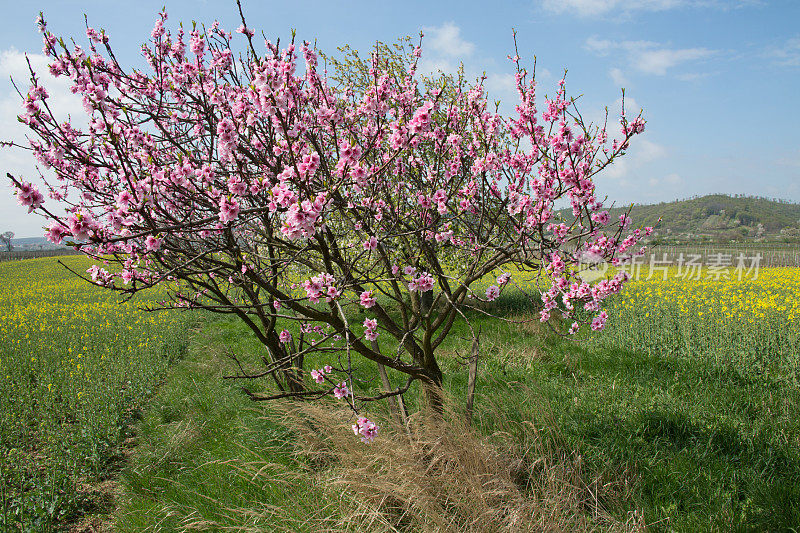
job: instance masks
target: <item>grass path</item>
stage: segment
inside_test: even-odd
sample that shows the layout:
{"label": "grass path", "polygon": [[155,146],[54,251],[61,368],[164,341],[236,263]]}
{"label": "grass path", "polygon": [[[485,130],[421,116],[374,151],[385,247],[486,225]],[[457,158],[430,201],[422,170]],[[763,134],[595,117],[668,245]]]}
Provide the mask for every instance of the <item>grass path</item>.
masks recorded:
{"label": "grass path", "polygon": [[[262,484],[267,471],[287,472],[287,465],[295,464],[287,430],[266,418],[265,406],[254,404],[231,383],[221,378],[229,369],[222,353],[226,337],[241,336],[238,324],[222,321],[211,321],[193,340],[188,357],[171,369],[166,382],[157,393],[138,428],[138,445],[123,478],[126,488],[125,504],[118,514],[117,527],[121,532],[170,531],[196,528],[214,530],[237,523],[278,531],[282,523],[288,532],[319,508],[323,496],[312,485],[276,479],[272,484]],[[250,475],[248,467],[258,463],[265,468],[254,482]]]}

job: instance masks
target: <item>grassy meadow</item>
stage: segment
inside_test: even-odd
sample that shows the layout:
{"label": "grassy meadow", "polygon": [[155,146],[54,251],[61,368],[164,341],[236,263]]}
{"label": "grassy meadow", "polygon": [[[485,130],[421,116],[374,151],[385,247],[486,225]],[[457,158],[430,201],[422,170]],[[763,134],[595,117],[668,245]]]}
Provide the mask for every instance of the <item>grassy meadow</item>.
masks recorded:
{"label": "grassy meadow", "polygon": [[[122,491],[112,518],[118,531],[529,531],[533,530],[790,531],[800,526],[800,400],[799,269],[764,269],[741,280],[702,274],[699,279],[680,278],[675,271],[644,273],[610,304],[609,326],[601,334],[575,341],[557,336],[537,321],[528,300],[511,290],[490,306],[507,321],[470,316],[481,331],[478,395],[471,427],[463,417],[468,329],[462,323],[439,352],[452,408],[434,424],[412,415],[407,431],[391,419],[385,405],[371,405],[369,414],[382,426],[381,437],[366,446],[353,437],[347,412],[292,404],[253,404],[226,376],[235,372],[230,353],[257,360],[261,350],[255,338],[237,320],[202,316],[186,340],[187,322],[179,316],[143,314],[73,280],[52,259],[0,265],[1,280],[18,288],[0,295],[3,313],[2,398],[3,491],[13,496],[3,513],[14,524],[35,519],[63,523],[69,513],[87,512],[74,488],[107,476],[120,443],[135,430],[135,443],[119,476]],[[62,515],[49,517],[46,505],[57,497]],[[405,395],[413,411],[417,387]],[[309,369],[324,362],[309,360]]]}

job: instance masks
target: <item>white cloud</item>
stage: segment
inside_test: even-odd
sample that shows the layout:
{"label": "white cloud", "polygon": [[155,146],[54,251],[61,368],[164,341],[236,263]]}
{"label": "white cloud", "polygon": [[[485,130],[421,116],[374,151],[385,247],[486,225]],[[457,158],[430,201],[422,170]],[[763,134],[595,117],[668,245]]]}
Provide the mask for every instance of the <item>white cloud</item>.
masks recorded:
{"label": "white cloud", "polygon": [[[9,181],[6,177],[7,172],[38,184],[43,193],[47,192],[37,177],[36,162],[30,152],[17,148],[0,148],[0,197],[0,231],[12,230],[20,237],[42,235],[43,218],[27,214],[27,209],[18,205]],[[27,145],[26,135],[29,131],[26,126],[18,122],[17,117],[22,112],[21,99],[8,80],[12,77],[22,93],[26,92],[30,84],[30,74],[25,54],[13,48],[0,51],[0,89],[0,140]],[[50,75],[47,68],[47,58],[39,54],[28,54],[27,59],[50,95],[48,103],[59,121],[66,120],[69,115],[79,119],[72,124],[80,124],[83,119],[83,110],[80,98],[69,91],[70,80],[65,77],[55,78]]]}
{"label": "white cloud", "polygon": [[626,116],[630,119],[638,115],[643,108],[633,97],[626,96],[623,102],[623,98],[617,99],[611,109],[615,113],[614,117],[619,117],[622,113],[623,103]]}
{"label": "white cloud", "polygon": [[[461,28],[452,22],[446,22],[441,25],[423,27],[423,54],[418,65],[419,72],[428,75],[434,75],[439,72],[450,74],[455,74],[463,63],[464,73],[468,80],[474,80],[486,73],[484,87],[487,91],[490,103],[501,100],[501,113],[509,114],[518,100],[515,77],[510,62],[504,61],[500,65],[508,67],[503,71],[489,71],[485,69],[486,64],[493,65],[493,60],[478,56],[475,44],[462,36]],[[546,69],[540,68],[536,71],[537,79],[545,78],[550,74]]]}
{"label": "white cloud", "polygon": [[626,154],[613,162],[603,173],[603,175],[615,180],[620,180],[638,177],[636,173],[644,166],[652,162],[663,158],[667,155],[667,151],[665,147],[661,145],[643,138],[636,138],[631,141],[631,145]]}
{"label": "white cloud", "polygon": [[665,183],[672,185],[679,185],[683,183],[683,180],[681,176],[675,173],[671,173],[664,178]]}
{"label": "white cloud", "polygon": [[519,99],[517,91],[516,79],[514,75],[510,73],[501,74],[495,73],[488,74],[484,84],[491,101],[500,99],[503,104],[510,105],[516,104]]}
{"label": "white cloud", "polygon": [[655,12],[679,8],[712,8],[726,10],[751,6],[763,5],[762,0],[542,0],[541,4],[545,10],[558,14],[567,12],[576,14],[582,17],[588,17],[608,14],[612,12],[627,14],[638,11]]}
{"label": "white cloud", "polygon": [[684,62],[697,60],[713,54],[713,51],[703,48],[693,48],[689,49],[666,49],[642,50],[634,52],[636,68],[645,73],[660,75],[665,75],[667,70]]}
{"label": "white cloud", "polygon": [[445,22],[441,26],[435,27],[423,27],[422,30],[425,35],[425,42],[428,48],[438,54],[453,58],[465,58],[471,56],[475,49],[474,43],[464,40],[461,36],[461,31],[459,27],[452,22]]}
{"label": "white cloud", "polygon": [[678,192],[678,187],[683,185],[684,181],[680,175],[676,173],[670,173],[662,178],[652,177],[646,181],[649,188],[649,190],[643,192],[645,197],[650,198],[669,196],[671,194]]}
{"label": "white cloud", "polygon": [[606,56],[616,53],[624,54],[631,66],[642,73],[658,75],[665,75],[667,70],[678,66],[683,63],[690,62],[709,57],[718,52],[705,48],[690,48],[678,49],[668,48],[658,43],[649,41],[616,41],[604,40],[591,37],[586,42],[586,48],[600,56]]}
{"label": "white cloud", "polygon": [[693,73],[685,73],[677,75],[675,79],[688,82],[692,82],[707,78],[718,73],[716,72],[705,72],[701,73],[695,72]]}
{"label": "white cloud", "polygon": [[446,22],[439,26],[428,26],[421,28],[424,34],[423,41],[423,55],[419,63],[419,70],[424,73],[429,74],[440,72],[452,74],[456,73],[461,63],[466,63],[475,51],[475,44],[462,38],[460,28],[452,22]]}
{"label": "white cloud", "polygon": [[674,8],[687,4],[687,2],[682,0],[543,0],[542,4],[545,9],[555,13],[574,12],[581,16],[593,16],[605,14],[614,10],[619,10],[628,12],[641,10],[650,11],[660,11]]}
{"label": "white cloud", "polygon": [[609,70],[609,75],[612,79],[615,84],[622,87],[628,86],[630,83],[628,79],[625,76],[621,69],[617,68],[613,68]]}
{"label": "white cloud", "polygon": [[782,46],[769,48],[765,51],[763,55],[771,60],[776,66],[787,67],[796,67],[800,66],[800,35],[787,40]]}

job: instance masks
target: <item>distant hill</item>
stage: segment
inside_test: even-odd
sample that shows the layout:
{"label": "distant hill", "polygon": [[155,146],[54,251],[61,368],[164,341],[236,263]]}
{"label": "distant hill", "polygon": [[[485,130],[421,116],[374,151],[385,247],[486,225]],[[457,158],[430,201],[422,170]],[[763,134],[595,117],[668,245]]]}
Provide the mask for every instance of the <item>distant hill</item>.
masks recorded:
{"label": "distant hill", "polygon": [[[699,197],[647,205],[634,205],[631,211],[631,217],[635,226],[656,226],[653,240],[671,242],[710,242],[749,241],[800,242],[800,204],[769,198],[716,194]],[[627,210],[629,206],[620,206],[609,210],[612,216],[617,217]],[[564,209],[563,214],[569,218],[571,212]]]}
{"label": "distant hill", "polygon": [[31,250],[47,250],[65,248],[67,247],[63,245],[56,245],[47,240],[45,237],[26,237],[22,238],[13,238],[12,243],[14,250],[18,251]]}

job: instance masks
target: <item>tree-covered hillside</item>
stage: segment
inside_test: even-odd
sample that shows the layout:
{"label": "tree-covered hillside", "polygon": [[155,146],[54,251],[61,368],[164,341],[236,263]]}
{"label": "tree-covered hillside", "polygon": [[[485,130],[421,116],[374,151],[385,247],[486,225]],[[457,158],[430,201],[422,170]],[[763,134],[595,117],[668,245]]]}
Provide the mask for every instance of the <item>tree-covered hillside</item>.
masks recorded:
{"label": "tree-covered hillside", "polygon": [[[712,239],[720,241],[743,240],[797,241],[800,237],[800,204],[792,203],[782,200],[753,197],[715,194],[701,197],[649,205],[634,205],[631,212],[632,219],[636,225],[657,226],[656,236],[661,239],[700,240]],[[611,210],[611,215],[618,216],[630,206],[619,206]]]}

